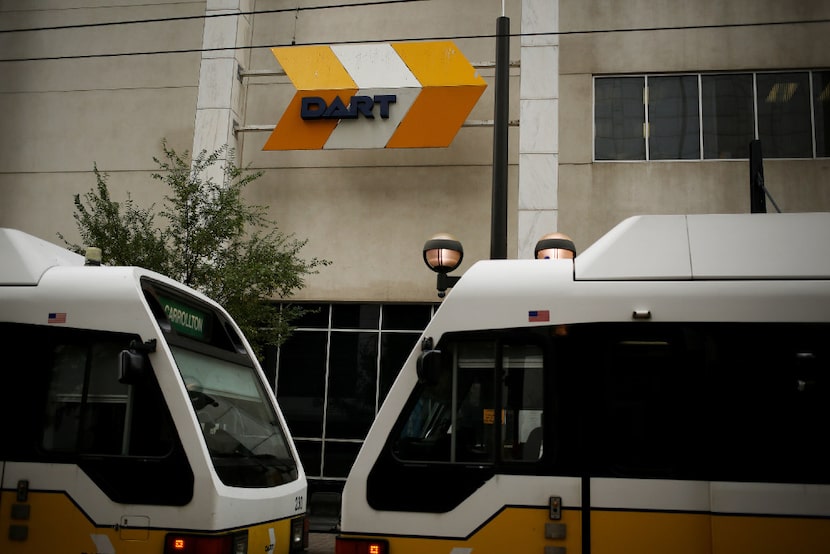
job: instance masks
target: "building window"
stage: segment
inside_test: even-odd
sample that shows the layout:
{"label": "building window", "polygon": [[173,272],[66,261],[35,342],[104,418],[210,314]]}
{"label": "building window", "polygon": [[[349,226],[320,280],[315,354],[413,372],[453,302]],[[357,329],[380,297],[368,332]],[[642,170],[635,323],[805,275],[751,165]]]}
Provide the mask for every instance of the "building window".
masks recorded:
{"label": "building window", "polygon": [[648,78],[648,133],[649,159],[659,160],[672,159],[700,159],[700,122],[698,106],[698,84],[696,75],[675,76],[654,77]]}
{"label": "building window", "polygon": [[672,160],[745,159],[749,157],[749,142],[760,139],[764,158],[808,158],[828,156],[828,126],[830,95],[830,71],[801,72],[794,72],[595,77],[595,160]]}
{"label": "building window", "polygon": [[783,158],[812,158],[812,136],[810,110],[810,97],[808,73],[758,74],[757,79],[758,134],[763,147],[764,157]]}
{"label": "building window", "polygon": [[618,78],[596,79],[595,84],[596,160],[645,160],[645,142],[643,134],[644,118],[644,104],[643,100],[644,78],[640,77]]}
{"label": "building window", "polygon": [[276,393],[309,480],[343,482],[371,425],[397,374],[431,318],[436,306],[432,304],[343,304],[304,304],[307,313],[297,322],[294,334],[278,349]]}
{"label": "building window", "polygon": [[709,159],[732,159],[749,157],[749,144],[755,137],[752,74],[726,74],[724,75],[707,75],[702,77],[702,105],[704,158]]}

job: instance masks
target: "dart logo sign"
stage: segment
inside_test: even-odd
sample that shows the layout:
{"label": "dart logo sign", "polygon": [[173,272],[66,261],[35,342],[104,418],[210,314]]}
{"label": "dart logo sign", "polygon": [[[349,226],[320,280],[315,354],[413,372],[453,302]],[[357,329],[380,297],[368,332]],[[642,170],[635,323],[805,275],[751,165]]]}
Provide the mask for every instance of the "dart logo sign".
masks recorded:
{"label": "dart logo sign", "polygon": [[273,53],[296,89],[295,94],[262,150],[360,149],[394,148],[448,147],[486,87],[486,83],[451,41],[436,42],[287,47],[273,48]]}
{"label": "dart logo sign", "polygon": [[367,96],[352,96],[348,106],[337,96],[328,106],[323,98],[314,96],[301,98],[301,116],[303,120],[324,119],[354,119],[358,117],[358,113],[369,119],[374,119],[373,107],[376,103],[380,105],[380,118],[389,119],[389,104],[396,102],[396,95],[377,95],[373,97]]}

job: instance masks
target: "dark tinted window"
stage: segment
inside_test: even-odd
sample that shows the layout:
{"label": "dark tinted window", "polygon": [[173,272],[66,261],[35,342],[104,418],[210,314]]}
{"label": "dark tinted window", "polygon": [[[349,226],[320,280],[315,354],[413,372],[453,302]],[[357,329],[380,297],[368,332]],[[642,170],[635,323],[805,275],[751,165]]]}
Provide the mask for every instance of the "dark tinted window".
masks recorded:
{"label": "dark tinted window", "polygon": [[697,76],[682,76],[648,77],[649,159],[655,160],[678,159],[700,159],[700,132],[698,86]]}
{"label": "dark tinted window", "polygon": [[597,160],[646,160],[644,135],[645,111],[643,94],[644,88],[644,77],[626,77],[624,78],[597,78],[595,84],[595,155]]}
{"label": "dark tinted window", "polygon": [[329,304],[300,304],[303,312],[300,316],[291,322],[291,325],[297,328],[327,328],[329,324]]}
{"label": "dark tinted window", "polygon": [[383,306],[382,323],[383,330],[421,330],[425,328],[431,318],[432,312],[432,305],[425,305],[389,304]]}
{"label": "dark tinted window", "polygon": [[830,156],[830,71],[813,72],[813,103],[815,114],[816,157],[826,157]]}
{"label": "dark tinted window", "polygon": [[374,419],[375,413],[377,375],[378,337],[377,333],[342,332],[331,332],[328,397],[326,417],[326,437],[333,438],[363,439],[368,431]]}
{"label": "dark tinted window", "polygon": [[281,346],[277,380],[277,390],[279,394],[279,403],[287,422],[291,434],[295,437],[322,437],[323,412],[325,389],[327,333],[317,331],[295,331],[290,340]]}
{"label": "dark tinted window", "polygon": [[733,74],[731,75],[703,75],[702,80],[702,105],[704,158],[709,159],[749,158],[749,142],[754,139],[753,76],[749,74]]}
{"label": "dark tinted window", "polygon": [[376,304],[334,304],[332,307],[332,327],[342,329],[377,329],[379,321],[380,305]]}
{"label": "dark tinted window", "polygon": [[[277,371],[276,391],[279,402],[299,449],[308,477],[323,477],[328,484],[339,482],[345,477],[344,460],[350,464],[374,419],[378,409],[432,314],[433,304],[311,304],[300,303],[290,305],[318,313],[307,314],[292,323],[297,328],[290,338],[277,350]],[[329,443],[342,445],[325,456]]]}
{"label": "dark tinted window", "polygon": [[359,451],[361,444],[353,442],[346,442],[326,441],[324,448],[324,465],[327,475],[338,478],[346,478]]}
{"label": "dark tinted window", "polygon": [[[146,371],[129,385],[119,383],[118,356],[137,336],[95,331],[2,323],[0,327],[0,348],[4,353],[4,369],[16,371],[15,386],[0,387],[0,419],[19,423],[8,427],[8,437],[2,441],[2,459],[9,460],[76,464],[113,500],[120,503],[182,505],[188,503],[193,494],[193,476],[184,454],[168,408],[149,362]],[[21,345],[38,345],[34,350]]]}
{"label": "dark tinted window", "polygon": [[758,135],[763,145],[763,156],[771,158],[808,158],[813,156],[809,76],[808,72],[790,73],[757,74]]}
{"label": "dark tinted window", "polygon": [[381,340],[381,366],[378,402],[381,406],[400,370],[410,353],[417,343],[421,334],[407,333],[383,333]]}

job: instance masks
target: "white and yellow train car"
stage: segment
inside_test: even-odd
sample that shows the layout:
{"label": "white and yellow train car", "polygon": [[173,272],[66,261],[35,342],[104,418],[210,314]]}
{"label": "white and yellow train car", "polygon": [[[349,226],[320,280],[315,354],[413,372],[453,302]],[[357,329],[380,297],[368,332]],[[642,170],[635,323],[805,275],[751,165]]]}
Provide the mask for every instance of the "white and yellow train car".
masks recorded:
{"label": "white and yellow train car", "polygon": [[106,267],[86,263],[83,257],[16,230],[0,231],[0,418],[0,551],[4,554],[72,553],[77,554],[284,554],[302,550],[306,542],[306,477],[273,393],[246,339],[226,311],[202,294],[161,275],[132,267]]}
{"label": "white and yellow train car", "polygon": [[338,554],[614,554],[813,554],[830,552],[830,306],[830,213],[646,216],[627,219],[576,258],[480,261],[471,267],[452,288],[394,383],[348,477],[343,495]]}

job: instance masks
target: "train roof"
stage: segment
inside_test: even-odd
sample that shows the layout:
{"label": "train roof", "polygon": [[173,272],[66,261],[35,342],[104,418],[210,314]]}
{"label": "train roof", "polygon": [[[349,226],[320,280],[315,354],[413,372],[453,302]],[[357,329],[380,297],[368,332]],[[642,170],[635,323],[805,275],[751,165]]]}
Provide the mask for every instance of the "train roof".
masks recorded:
{"label": "train roof", "polygon": [[709,280],[734,279],[830,279],[830,213],[804,213],[766,214],[657,215],[637,216],[626,219],[576,257],[574,264],[574,280]]}
{"label": "train roof", "polygon": [[85,262],[84,257],[59,246],[16,229],[0,228],[0,286],[7,285],[37,285],[44,273],[50,268],[56,266],[83,266]]}

